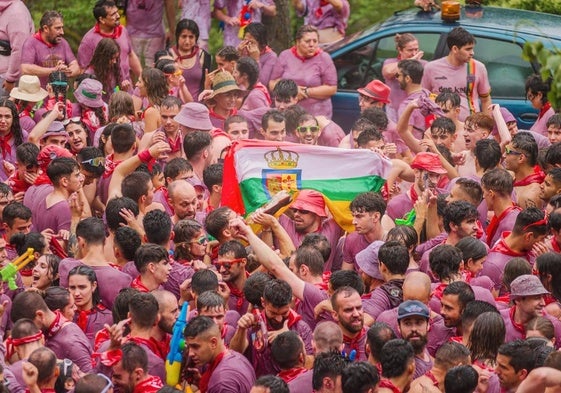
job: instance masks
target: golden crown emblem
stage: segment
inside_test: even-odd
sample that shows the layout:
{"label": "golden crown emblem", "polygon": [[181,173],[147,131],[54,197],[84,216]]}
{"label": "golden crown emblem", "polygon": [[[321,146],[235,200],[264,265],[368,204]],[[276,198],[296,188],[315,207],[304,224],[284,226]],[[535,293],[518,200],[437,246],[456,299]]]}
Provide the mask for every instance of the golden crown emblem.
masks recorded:
{"label": "golden crown emblem", "polygon": [[277,149],[268,152],[263,155],[269,167],[275,169],[291,169],[296,168],[298,164],[299,154],[293,151],[283,150],[278,146]]}

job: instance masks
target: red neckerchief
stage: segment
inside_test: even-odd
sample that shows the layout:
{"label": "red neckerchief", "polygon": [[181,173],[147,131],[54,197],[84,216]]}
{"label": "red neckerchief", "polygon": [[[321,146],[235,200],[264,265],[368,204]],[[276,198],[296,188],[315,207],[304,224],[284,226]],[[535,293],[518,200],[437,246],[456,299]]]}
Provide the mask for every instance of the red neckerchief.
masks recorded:
{"label": "red neckerchief", "polygon": [[[43,388],[39,390],[41,391],[39,392],[44,393],[56,393],[56,391],[55,389],[47,388]],[[26,393],[30,393],[30,391],[27,387],[25,390]]]}
{"label": "red neckerchief", "polygon": [[82,331],[86,332],[87,327],[90,316],[95,313],[102,310],[105,310],[105,308],[102,304],[98,304],[100,305],[94,306],[89,310],[77,310],[76,313],[77,313],[76,324],[80,327]]}
{"label": "red neckerchief", "polygon": [[523,334],[523,339],[525,339],[526,335],[526,333],[525,328],[523,324],[519,324],[515,322],[514,317],[516,306],[512,306],[509,311],[509,316],[512,324],[515,329]]}
{"label": "red neckerchief", "polygon": [[225,350],[219,354],[218,355],[213,361],[208,368],[201,376],[201,378],[199,384],[199,388],[201,392],[202,393],[206,393],[208,389],[208,385],[210,380],[210,378],[213,372],[222,360],[227,353],[229,351]]}
{"label": "red neckerchief", "polygon": [[[48,97],[44,102],[44,103],[43,107],[48,111],[52,110],[57,103],[59,102],[57,98],[55,97]],[[68,100],[66,100],[66,116],[67,118],[71,118],[73,113],[72,108],[72,103]]]}
{"label": "red neckerchief", "polygon": [[551,107],[551,104],[548,100],[542,107],[539,112],[538,119],[541,119],[545,114]]}
{"label": "red neckerchief", "polygon": [[160,390],[163,386],[162,380],[156,376],[148,375],[147,378],[136,385],[132,393],[155,393]]}
{"label": "red neckerchief", "polygon": [[262,91],[267,101],[267,106],[271,106],[272,104],[272,100],[268,90],[266,86],[259,82],[258,82],[254,85],[253,89]]}
{"label": "red neckerchief", "polygon": [[486,230],[487,236],[486,242],[489,247],[494,246],[490,242],[495,235],[497,230],[500,223],[511,211],[516,210],[521,210],[521,208],[517,206],[513,202],[511,206],[504,210],[498,218],[495,214],[492,218]]}
{"label": "red neckerchief", "polygon": [[461,344],[463,344],[463,336],[454,336],[449,338],[449,342],[453,342]]}
{"label": "red neckerchief", "polygon": [[145,339],[140,337],[136,337],[128,336],[126,341],[130,341],[140,345],[141,344],[145,345],[147,347],[156,355],[162,359],[166,358],[167,353],[163,353],[160,345],[157,340],[156,340],[152,337],[149,338],[151,339]]}
{"label": "red neckerchief", "polygon": [[345,335],[343,335],[343,344],[348,345],[351,351],[354,350],[357,352],[357,357],[361,349],[359,346],[360,345],[360,341],[366,333],[367,332],[366,328],[363,327],[362,329],[356,337],[352,338]]}
{"label": "red neckerchief", "polygon": [[39,174],[34,183],[35,186],[37,186],[45,184],[52,184],[52,183],[45,172],[44,172],[40,174]]}
{"label": "red neckerchief", "polygon": [[33,118],[32,114],[33,112],[33,106],[31,105],[26,105],[22,110],[19,115],[20,118],[27,117]]}
{"label": "red neckerchief", "polygon": [[267,53],[272,52],[272,49],[268,46],[267,46],[261,51],[260,55],[261,53],[261,55]]}
{"label": "red neckerchief", "polygon": [[432,372],[431,370],[430,370],[425,373],[425,375],[428,379],[429,378],[435,387],[438,387],[439,384],[436,378]]}
{"label": "red neckerchief", "polygon": [[508,293],[506,294],[495,298],[496,303],[497,302],[502,302],[508,304],[506,305],[510,304],[510,293]]}
{"label": "red neckerchief", "polygon": [[100,330],[95,334],[94,343],[94,352],[96,352],[100,348],[102,344],[111,338],[108,328],[104,328]]}
{"label": "red neckerchief", "polygon": [[561,252],[561,248],[553,236],[551,239],[551,243],[552,249],[556,252],[560,253]]}
{"label": "red neckerchief", "polygon": [[176,138],[172,139],[166,136],[167,140],[168,143],[170,147],[170,152],[168,153],[172,154],[181,151],[182,143],[181,136],[181,132],[178,132]]}
{"label": "red neckerchief", "polygon": [[503,232],[502,236],[496,244],[491,250],[492,251],[514,257],[526,257],[526,253],[520,253],[513,250],[506,244],[505,239],[511,232]]}
{"label": "red neckerchief", "polygon": [[545,294],[544,297],[544,301],[546,305],[546,306],[553,303],[557,302],[557,299],[550,294]]}
{"label": "red neckerchief", "polygon": [[409,192],[413,205],[415,204],[419,197],[413,185],[410,188]]}
{"label": "red neckerchief", "polygon": [[101,32],[100,26],[97,22],[94,26],[94,32],[100,35],[105,38],[107,38],[118,39],[121,35],[123,31],[123,26],[119,25],[115,27],[112,33],[105,33]]}
{"label": "red neckerchief", "polygon": [[449,284],[444,283],[440,283],[434,290],[432,294],[432,296],[433,296],[440,300],[441,298],[442,300],[443,292],[448,285]]}
{"label": "red neckerchief", "polygon": [[[287,322],[287,327],[290,328],[296,324],[297,322],[301,320],[301,316],[293,310],[291,309],[290,308],[289,313],[287,318],[288,324]],[[266,321],[266,326],[268,331],[273,331],[276,329],[274,329],[269,325],[268,320],[264,312],[265,311],[261,311],[263,320]]]}
{"label": "red neckerchief", "polygon": [[4,159],[11,156],[12,148],[9,142],[13,135],[11,130],[4,136],[0,136],[0,148],[2,151],[2,155]]}
{"label": "red neckerchief", "polygon": [[68,257],[68,253],[67,252],[63,247],[57,238],[53,236],[50,241],[49,243],[49,247],[52,253],[59,257],[63,259]]}
{"label": "red neckerchief", "polygon": [[309,370],[303,367],[297,367],[288,370],[284,370],[280,371],[277,375],[279,377],[287,383],[291,382],[293,380],[301,374]]}
{"label": "red neckerchief", "polygon": [[47,46],[50,49],[56,46],[50,43],[45,41],[41,35],[41,34],[39,31],[32,36],[40,42]]}
{"label": "red neckerchief", "polygon": [[535,183],[540,183],[540,184],[544,181],[545,175],[538,165],[537,164],[534,168],[534,173],[533,173],[518,181],[515,181],[513,184],[514,187],[526,186]]}
{"label": "red neckerchief", "polygon": [[[101,125],[101,119],[99,119],[97,115],[93,109],[85,107],[82,107],[82,113],[81,118],[82,122],[86,125],[90,133],[94,134]],[[102,109],[105,119],[106,121],[107,117],[105,106]]]}
{"label": "red neckerchief", "polygon": [[105,166],[105,171],[101,177],[106,178],[110,177],[115,169],[122,161],[115,161],[114,158],[114,154],[112,154],[106,157]]}
{"label": "red neckerchief", "polygon": [[198,53],[200,48],[198,47],[200,46],[195,46],[192,50],[190,54],[186,55],[180,55],[180,53],[177,46],[176,45],[173,49],[177,55],[175,62],[181,62],[181,61],[195,57]]}
{"label": "red neckerchief", "polygon": [[[245,300],[245,296],[243,292],[244,291],[237,288],[232,284],[228,282],[229,283],[226,283],[230,290],[230,294],[237,298],[236,303],[236,311],[240,312],[243,306]],[[246,277],[249,277],[249,273],[247,271],[246,273]]]}
{"label": "red neckerchief", "polygon": [[[25,192],[31,185],[26,182],[23,180],[19,179],[18,172],[16,171],[7,179],[7,183],[10,187],[14,195],[15,194],[19,192]],[[4,154],[4,149],[3,152]]]}
{"label": "red neckerchief", "polygon": [[151,291],[143,284],[141,280],[141,276],[139,275],[131,282],[130,287],[139,290],[140,292],[144,292],[147,293]]}
{"label": "red neckerchief", "polygon": [[380,381],[379,386],[381,388],[386,388],[390,389],[393,393],[401,393],[401,390],[396,386],[388,379],[384,378],[383,377]]}
{"label": "red neckerchief", "polygon": [[227,117],[224,117],[216,113],[213,109],[209,108],[209,116],[212,117],[216,118],[220,120],[224,120],[228,117],[233,116],[237,114],[237,109],[235,108],[231,110]]}
{"label": "red neckerchief", "polygon": [[47,339],[53,337],[69,322],[66,318],[62,316],[61,312],[57,310],[57,311],[53,312],[55,313],[55,319],[52,324],[48,327],[46,332],[45,333],[46,340]]}
{"label": "red neckerchief", "polygon": [[290,48],[290,49],[292,53],[295,57],[303,62],[316,56],[319,55],[322,51],[323,50],[319,49],[310,57],[304,57],[299,55],[297,51],[296,46],[294,46]]}
{"label": "red neckerchief", "polygon": [[476,365],[484,370],[487,370],[493,372],[495,371],[495,368],[489,366],[479,360],[476,360],[472,363],[475,365]]}

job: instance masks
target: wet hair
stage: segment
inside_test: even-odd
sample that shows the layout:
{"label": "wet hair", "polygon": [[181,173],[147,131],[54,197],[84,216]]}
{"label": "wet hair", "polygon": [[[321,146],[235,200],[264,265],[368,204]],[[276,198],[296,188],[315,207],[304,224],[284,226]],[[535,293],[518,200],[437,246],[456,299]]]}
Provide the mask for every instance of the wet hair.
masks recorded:
{"label": "wet hair", "polygon": [[483,192],[481,187],[479,183],[471,179],[465,178],[459,178],[455,184],[459,186],[463,192],[467,194],[467,196],[472,200],[467,202],[469,202],[476,206],[482,201],[483,197]]}
{"label": "wet hair", "polygon": [[89,217],[82,220],[77,224],[76,229],[76,236],[84,239],[87,244],[92,245],[96,245],[103,244],[105,240],[105,229],[104,224],[102,220],[96,217]]}
{"label": "wet hair", "polygon": [[412,59],[405,59],[407,60],[402,60],[398,62],[398,68],[404,76],[409,76],[413,84],[420,84],[423,76],[423,72],[424,68],[422,63],[418,60]]}
{"label": "wet hair", "polygon": [[474,36],[462,27],[456,27],[448,33],[447,40],[447,45],[450,50],[455,46],[459,49],[464,46],[477,43]]}
{"label": "wet hair", "polygon": [[528,373],[535,368],[535,357],[534,352],[529,343],[523,340],[514,340],[501,345],[497,353],[510,358],[509,364],[517,374],[521,369],[525,369]]}
{"label": "wet hair", "polygon": [[389,341],[384,345],[380,354],[380,362],[382,369],[382,376],[386,378],[392,378],[401,376],[405,373],[410,363],[414,361],[414,356],[415,356],[413,348],[410,343],[402,339],[394,339]]}
{"label": "wet hair", "polygon": [[532,274],[532,268],[528,261],[524,258],[520,257],[516,257],[509,260],[509,262],[505,265],[502,282],[508,292],[510,292],[510,286],[511,282],[521,275]]}
{"label": "wet hair", "polygon": [[[112,91],[114,86],[111,84],[118,84],[122,81],[120,62],[120,48],[116,41],[110,38],[103,38],[96,46],[90,62],[90,67],[92,67],[97,78],[102,84],[104,90],[108,93]],[[116,62],[113,61],[116,55]]]}
{"label": "wet hair", "polygon": [[203,269],[195,272],[192,277],[191,284],[191,289],[195,294],[199,295],[207,291],[214,291],[218,290],[218,279],[216,275],[213,271],[207,269]]}
{"label": "wet hair", "polygon": [[184,139],[183,143],[183,147],[187,160],[192,160],[199,159],[202,154],[204,150],[210,148],[212,142],[212,138],[209,132],[203,131],[194,131],[187,134]]}
{"label": "wet hair", "polygon": [[188,244],[197,234],[203,230],[202,225],[194,220],[184,219],[177,222],[173,228],[174,234],[174,241],[175,245],[174,256],[176,260],[185,260],[192,261],[195,257],[191,253],[190,248]]}
{"label": "wet hair", "polygon": [[500,161],[502,156],[501,149],[499,144],[496,140],[492,139],[482,139],[477,141],[475,146],[474,153],[475,156],[479,165],[483,170],[485,172],[494,168],[496,168]]}
{"label": "wet hair", "polygon": [[257,22],[253,22],[248,24],[245,28],[244,33],[245,34],[249,33],[257,42],[259,49],[262,50],[268,45],[268,38],[267,29],[265,25],[261,23]]}
{"label": "wet hair", "polygon": [[342,370],[341,377],[342,393],[366,393],[371,389],[375,389],[380,380],[378,370],[368,362],[362,361],[360,362],[352,363],[350,364]]}
{"label": "wet hair", "polygon": [[263,292],[263,299],[274,307],[279,308],[289,305],[292,299],[292,290],[289,284],[285,281],[277,279],[272,279],[266,283]]}
{"label": "wet hair", "polygon": [[300,355],[304,354],[304,346],[302,341],[297,332],[289,330],[278,335],[271,344],[271,356],[274,362],[279,366],[281,370],[288,370],[298,365],[299,361]]}
{"label": "wet hair", "polygon": [[548,279],[549,275],[551,280],[548,286],[548,288],[557,301],[561,300],[561,254],[554,252],[547,252],[537,257],[535,264],[539,273],[540,280],[545,283]]}
{"label": "wet hair", "polygon": [[281,378],[275,375],[265,375],[260,377],[254,382],[253,387],[261,387],[266,388],[268,393],[290,393],[289,387],[285,381]]}
{"label": "wet hair", "polygon": [[468,202],[457,200],[449,203],[445,209],[443,217],[444,228],[447,233],[450,233],[452,230],[451,224],[454,224],[456,226],[460,226],[463,221],[472,219],[474,220],[478,219],[479,215],[477,210],[475,206]]}
{"label": "wet hair", "polygon": [[43,255],[47,247],[45,243],[45,238],[40,232],[20,233],[19,232],[13,235],[12,235],[9,241],[10,244],[15,246],[16,251],[19,256],[23,255],[28,249],[28,248],[32,248],[33,250],[41,255]]}
{"label": "wet hair", "polygon": [[50,27],[54,24],[57,19],[63,19],[63,15],[59,12],[54,10],[49,10],[44,13],[41,18],[39,22],[39,27],[41,31],[44,26]]}
{"label": "wet hair", "polygon": [[184,158],[180,157],[176,157],[167,163],[164,169],[164,175],[166,179],[169,178],[174,179],[182,173],[186,172],[193,171],[192,165]]}
{"label": "wet hair", "polygon": [[116,125],[112,130],[111,133],[111,140],[114,152],[117,153],[124,153],[128,152],[132,148],[136,141],[136,135],[131,124],[124,123]]}
{"label": "wet hair", "polygon": [[540,236],[546,235],[549,231],[549,227],[547,222],[541,220],[545,220],[545,216],[542,210],[535,207],[531,207],[521,211],[516,218],[516,220],[512,232],[515,235],[520,235],[524,233],[531,233],[535,236]]}
{"label": "wet hair", "polygon": [[366,192],[357,195],[351,202],[349,207],[352,212],[358,212],[356,213],[365,212],[376,212],[380,213],[380,218],[385,214],[386,204],[383,198],[379,193],[370,192]]}
{"label": "wet hair", "polygon": [[528,166],[535,166],[537,162],[538,152],[538,146],[534,137],[531,133],[525,132],[519,132],[512,137],[512,141],[511,143],[513,147],[523,152],[526,158]]}
{"label": "wet hair", "polygon": [[[383,131],[387,130],[388,125],[389,121],[387,115],[383,109],[375,106],[372,106],[362,111],[360,117],[355,124],[355,126],[360,119],[364,119],[368,120],[371,124],[373,126],[379,131]],[[354,125],[352,130],[357,130]]]}
{"label": "wet hair", "polygon": [[72,158],[63,157],[53,159],[49,164],[47,168],[47,175],[51,181],[55,186],[59,186],[62,178],[72,175],[75,170],[79,169],[79,164]]}
{"label": "wet hair", "polygon": [[472,125],[470,126],[481,128],[491,133],[495,126],[495,123],[492,117],[481,112],[477,112],[469,116],[465,119],[465,125],[467,126]]}
{"label": "wet hair", "polygon": [[[484,312],[477,317],[473,323],[467,347],[471,350],[472,361],[495,360],[500,346],[505,341],[506,330],[503,318],[496,309],[491,312]],[[466,306],[464,314],[474,301]],[[463,321],[462,317],[462,326],[464,326]]]}
{"label": "wet hair", "polygon": [[336,291],[340,288],[346,287],[351,288],[358,292],[362,296],[365,292],[365,288],[364,283],[361,278],[359,274],[354,270],[340,270],[332,273],[329,282],[333,291]]}
{"label": "wet hair", "polygon": [[182,19],[177,23],[175,33],[176,44],[177,42],[178,44],[179,38],[184,30],[187,30],[194,34],[197,42],[198,41],[200,34],[199,26],[198,25],[195,21],[188,19]]}
{"label": "wet hair", "polygon": [[456,127],[454,123],[451,119],[444,117],[437,117],[432,123],[430,128],[432,133],[433,132],[443,131],[445,134],[454,135],[456,132]]}
{"label": "wet hair", "polygon": [[495,168],[485,172],[481,179],[481,183],[482,187],[500,194],[501,196],[506,197],[511,195],[513,190],[513,179],[511,175],[504,169],[499,168]]}
{"label": "wet hair", "polygon": [[[105,171],[105,165],[99,165],[95,166],[91,163],[85,162],[95,158],[104,158],[103,152],[99,149],[95,147],[91,146],[85,146],[81,151],[77,153],[76,159],[80,165],[81,169],[85,170],[94,175],[94,177],[99,178]],[[89,139],[89,134],[86,130],[88,137]]]}
{"label": "wet hair", "polygon": [[115,231],[123,225],[127,225],[127,221],[120,215],[121,209],[127,209],[131,211],[136,218],[139,213],[138,205],[135,201],[130,198],[124,197],[116,197],[111,199],[107,203],[105,213],[106,217],[107,225],[110,230]]}
{"label": "wet hair", "polygon": [[379,262],[384,264],[391,274],[405,275],[406,272],[409,265],[409,251],[406,246],[396,241],[387,241],[379,247],[378,256]]}
{"label": "wet hair", "polygon": [[166,247],[171,237],[172,221],[168,213],[158,209],[147,212],[143,219],[143,224],[146,234],[147,241],[150,243],[154,243]]}
{"label": "wet hair", "polygon": [[263,295],[266,284],[273,279],[272,277],[267,274],[263,272],[255,272],[247,278],[243,288],[243,292],[246,299],[252,305],[257,308],[261,308],[261,298]]}
{"label": "wet hair", "polygon": [[337,351],[328,351],[330,352],[317,353],[314,359],[313,368],[312,386],[314,391],[318,391],[323,387],[323,378],[330,378],[334,381],[340,376],[350,363],[348,359],[344,357]]}
{"label": "wet hair", "polygon": [[78,275],[86,277],[93,287],[94,282],[98,284],[94,290],[92,296],[92,301],[94,308],[101,303],[101,299],[99,291],[99,282],[96,274],[94,270],[90,266],[82,265],[78,265],[71,269],[68,274],[68,281],[71,276]]}
{"label": "wet hair", "polygon": [[449,284],[443,291],[443,295],[457,295],[462,311],[466,309],[467,304],[475,300],[474,292],[471,286],[465,282],[461,281],[456,281]]}
{"label": "wet hair", "polygon": [[142,172],[136,171],[127,175],[123,180],[121,184],[121,192],[123,197],[127,197],[138,203],[141,197],[148,194],[149,187],[149,183],[151,183],[151,178],[149,174]]}
{"label": "wet hair", "polygon": [[398,34],[400,33],[396,34],[394,38],[396,45],[396,49],[403,49],[408,43],[418,41],[418,40],[413,34],[407,33]]}
{"label": "wet hair", "polygon": [[12,202],[7,204],[3,210],[2,215],[2,220],[7,226],[11,228],[14,224],[15,219],[20,219],[26,221],[32,220],[32,211],[26,206],[22,203],[18,202]]}
{"label": "wet hair", "polygon": [[142,328],[149,328],[155,325],[156,323],[159,311],[159,306],[157,301],[153,294],[141,292],[138,292],[132,296],[129,302],[129,310],[132,322]]}
{"label": "wet hair", "polygon": [[302,25],[297,31],[295,35],[295,41],[297,41],[303,38],[304,34],[309,33],[315,33],[317,34],[319,40],[319,34],[318,30],[315,26],[309,25]]}
{"label": "wet hair", "polygon": [[128,261],[133,261],[135,253],[142,243],[141,238],[137,231],[127,226],[123,226],[116,229],[114,235],[114,246],[118,248],[122,254],[124,258]]}
{"label": "wet hair", "polygon": [[436,246],[430,253],[429,258],[429,263],[431,271],[434,273],[439,280],[446,280],[451,278],[458,274],[461,263],[463,259],[461,251],[457,248],[453,246],[444,244]]}
{"label": "wet hair", "polygon": [[68,289],[60,286],[51,286],[46,289],[43,293],[43,297],[44,301],[48,308],[52,311],[61,310],[69,304],[71,295]]}
{"label": "wet hair", "polygon": [[148,264],[153,263],[157,264],[161,262],[162,260],[169,261],[169,257],[168,253],[166,249],[160,245],[147,243],[140,246],[137,250],[135,254],[134,263],[138,271],[142,274],[146,272]]}
{"label": "wet hair", "polygon": [[294,80],[290,79],[281,79],[276,83],[274,88],[272,92],[272,98],[275,100],[284,101],[288,101],[294,98],[298,95],[298,86]]}
{"label": "wet hair", "polygon": [[461,98],[459,94],[448,90],[444,90],[436,96],[435,101],[435,103],[440,104],[445,104],[449,101],[454,109],[460,107],[461,103]]}
{"label": "wet hair", "polygon": [[463,259],[465,264],[467,264],[468,260],[471,259],[475,261],[484,257],[488,254],[487,248],[483,242],[470,236],[469,236],[462,239],[457,243],[455,247],[459,249],[462,253]]}
{"label": "wet hair", "polygon": [[406,246],[408,250],[414,250],[418,243],[418,235],[416,231],[413,227],[401,225],[393,228],[388,232],[386,237],[386,241],[397,241]]}
{"label": "wet hair", "polygon": [[378,360],[380,356],[383,346],[389,341],[397,338],[396,334],[389,325],[384,322],[376,322],[367,330],[367,342],[370,349],[370,353],[374,359]]}
{"label": "wet hair", "polygon": [[478,385],[479,375],[477,371],[470,365],[462,365],[451,368],[446,374],[444,380],[445,390],[448,393],[473,393]]}
{"label": "wet hair", "polygon": [[253,58],[244,56],[239,59],[236,64],[236,69],[240,75],[246,75],[248,79],[249,86],[249,90],[253,89],[255,85],[259,80],[259,65]]}
{"label": "wet hair", "polygon": [[526,94],[530,93],[535,94],[542,93],[541,104],[545,104],[548,100],[547,96],[551,88],[552,77],[544,81],[540,75],[536,74],[532,74],[526,79],[525,84],[525,90]]}
{"label": "wet hair", "polygon": [[321,276],[324,270],[324,260],[319,250],[312,247],[301,247],[296,250],[295,257],[295,265],[298,270],[303,265],[307,266],[309,270],[311,275],[316,276]]}
{"label": "wet hair", "polygon": [[123,91],[119,91],[112,94],[109,100],[108,117],[110,121],[116,121],[118,117],[125,116],[135,116],[134,103],[131,95]]}
{"label": "wet hair", "polygon": [[148,100],[154,105],[160,105],[163,99],[167,96],[169,92],[167,84],[167,80],[164,73],[156,68],[147,67],[143,69],[141,77],[146,87],[146,91]]}
{"label": "wet hair", "polygon": [[314,232],[313,233],[309,233],[304,236],[301,243],[299,248],[306,247],[310,247],[314,248],[320,252],[322,256],[324,262],[327,262],[331,254],[332,247],[329,241],[326,236],[320,233]]}

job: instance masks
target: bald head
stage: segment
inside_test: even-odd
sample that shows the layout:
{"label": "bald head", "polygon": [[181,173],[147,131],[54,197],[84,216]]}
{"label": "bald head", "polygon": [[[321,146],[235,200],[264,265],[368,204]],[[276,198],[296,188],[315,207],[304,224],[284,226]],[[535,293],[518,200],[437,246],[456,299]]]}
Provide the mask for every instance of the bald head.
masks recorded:
{"label": "bald head", "polygon": [[333,350],[340,351],[343,344],[343,334],[339,326],[334,322],[328,321],[317,324],[313,334],[313,341],[314,353],[328,352]]}
{"label": "bald head", "polygon": [[168,201],[173,208],[178,219],[195,219],[195,216],[197,204],[197,194],[194,187],[188,182],[184,180],[177,180],[168,185]]}
{"label": "bald head", "polygon": [[418,272],[410,272],[406,277],[403,284],[403,300],[417,300],[423,303],[427,304],[430,298],[431,288],[431,281],[429,276],[425,273],[416,271]]}

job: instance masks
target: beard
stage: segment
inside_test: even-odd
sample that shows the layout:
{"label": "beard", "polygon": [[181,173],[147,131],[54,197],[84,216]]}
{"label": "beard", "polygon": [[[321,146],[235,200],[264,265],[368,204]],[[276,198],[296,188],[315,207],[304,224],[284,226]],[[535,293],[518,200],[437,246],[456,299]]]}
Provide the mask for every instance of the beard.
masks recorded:
{"label": "beard", "polygon": [[[419,335],[408,335],[407,340],[412,346],[414,350],[415,355],[419,355],[422,354],[427,344],[428,340],[426,335],[423,336]],[[412,336],[418,338],[415,340],[411,340]]]}
{"label": "beard", "polygon": [[357,333],[361,331],[364,325],[363,319],[362,318],[360,326],[351,324],[352,323],[345,322],[341,320],[340,319],[340,324],[347,330],[350,332],[355,333]]}

